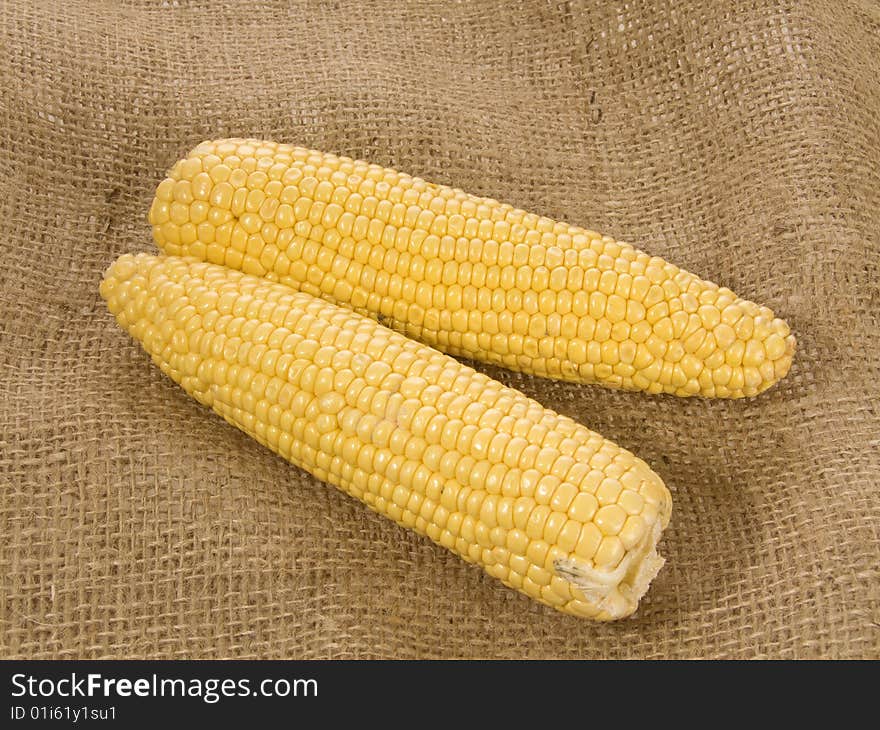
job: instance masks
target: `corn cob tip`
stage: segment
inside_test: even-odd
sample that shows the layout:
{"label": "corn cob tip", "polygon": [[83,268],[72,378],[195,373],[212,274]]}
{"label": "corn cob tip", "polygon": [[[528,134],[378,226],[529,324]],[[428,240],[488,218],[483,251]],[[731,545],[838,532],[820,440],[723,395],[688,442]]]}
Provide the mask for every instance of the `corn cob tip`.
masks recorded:
{"label": "corn cob tip", "polygon": [[102,298],[108,303],[108,307],[114,315],[118,310],[115,294],[119,282],[127,279],[137,270],[137,260],[134,254],[123,254],[110,264],[103,273],[102,280],[99,287],[99,292]]}

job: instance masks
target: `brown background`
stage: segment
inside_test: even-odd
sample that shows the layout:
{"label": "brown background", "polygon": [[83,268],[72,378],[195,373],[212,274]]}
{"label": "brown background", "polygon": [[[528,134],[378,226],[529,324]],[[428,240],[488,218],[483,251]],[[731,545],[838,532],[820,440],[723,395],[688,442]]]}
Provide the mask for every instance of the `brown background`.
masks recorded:
{"label": "brown background", "polygon": [[[878,573],[880,336],[880,7],[876,2],[575,2],[322,4],[183,2],[0,2],[0,590],[0,654],[4,657],[333,657],[880,657],[880,577]],[[621,393],[485,370],[642,455],[667,480],[675,499],[673,522],[661,546],[668,561],[634,620],[600,626],[560,615],[504,588],[478,570],[293,468],[184,396],[113,323],[97,293],[101,271],[120,253],[154,249],[144,216],[154,187],[172,161],[202,138],[257,135],[361,157],[613,234],[772,307],[790,323],[800,343],[792,373],[780,386],[750,402],[713,402]]]}

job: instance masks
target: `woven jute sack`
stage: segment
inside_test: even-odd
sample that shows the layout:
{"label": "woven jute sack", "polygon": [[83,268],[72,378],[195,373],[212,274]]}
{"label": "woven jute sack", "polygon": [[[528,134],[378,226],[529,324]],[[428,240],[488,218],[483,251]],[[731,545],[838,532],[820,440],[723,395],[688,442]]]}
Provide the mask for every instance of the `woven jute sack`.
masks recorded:
{"label": "woven jute sack", "polygon": [[[118,5],[32,0],[0,3],[0,653],[12,657],[452,658],[879,657],[880,479],[880,9],[875,2],[539,2],[419,3],[125,2]],[[633,619],[609,625],[590,624],[540,606],[286,463],[185,396],[114,323],[97,293],[101,272],[121,252],[155,251],[145,216],[155,186],[169,165],[201,139],[253,135],[367,159],[620,237],[772,308],[791,324],[800,345],[790,376],[752,401],[679,399],[547,381],[481,366],[484,371],[625,446],[652,464],[673,491],[674,515],[660,548],[668,561]]]}

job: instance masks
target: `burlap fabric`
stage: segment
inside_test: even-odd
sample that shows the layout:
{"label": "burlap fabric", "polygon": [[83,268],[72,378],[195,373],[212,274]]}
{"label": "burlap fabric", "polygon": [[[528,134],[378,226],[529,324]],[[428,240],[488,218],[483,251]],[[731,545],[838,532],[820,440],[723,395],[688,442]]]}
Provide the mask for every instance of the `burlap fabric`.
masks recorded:
{"label": "burlap fabric", "polygon": [[[0,396],[0,622],[0,653],[5,658],[726,657],[879,657],[878,576],[880,336],[880,9],[875,2],[726,2],[334,3],[175,2],[5,2],[0,5]],[[361,157],[610,233],[772,307],[790,322],[800,345],[792,373],[780,386],[752,401],[727,402],[627,394],[483,369],[636,452],[656,468],[675,495],[674,519],[661,546],[668,561],[634,619],[600,626],[558,614],[504,588],[482,572],[292,467],[186,397],[114,323],[97,294],[101,271],[120,253],[154,249],[145,218],[154,187],[172,161],[201,139],[235,135],[271,138]]]}

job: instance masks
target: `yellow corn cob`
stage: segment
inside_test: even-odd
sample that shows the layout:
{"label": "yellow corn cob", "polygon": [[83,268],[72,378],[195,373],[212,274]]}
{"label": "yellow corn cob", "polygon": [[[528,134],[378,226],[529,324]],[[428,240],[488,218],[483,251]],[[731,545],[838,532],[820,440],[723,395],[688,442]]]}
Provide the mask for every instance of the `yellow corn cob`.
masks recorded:
{"label": "yellow corn cob", "polygon": [[158,188],[149,216],[157,244],[167,254],[188,255],[259,275],[352,308],[443,351],[538,375],[656,393],[729,397],[755,396],[788,373],[796,343],[786,324],[769,309],[739,298],[732,292],[608,237],[364,162],[272,142],[236,139],[202,143],[176,165]]}
{"label": "yellow corn cob", "polygon": [[160,368],[198,400],[294,464],[362,500],[373,509],[443,545],[511,587],[568,613],[606,621],[630,615],[663,562],[655,547],[670,514],[671,498],[661,479],[640,459],[582,426],[449,357],[347,309],[269,281],[194,259],[124,255],[108,269],[100,291],[121,326],[140,342]]}

